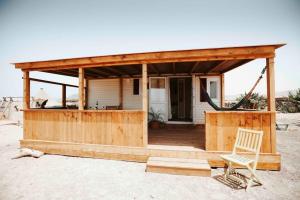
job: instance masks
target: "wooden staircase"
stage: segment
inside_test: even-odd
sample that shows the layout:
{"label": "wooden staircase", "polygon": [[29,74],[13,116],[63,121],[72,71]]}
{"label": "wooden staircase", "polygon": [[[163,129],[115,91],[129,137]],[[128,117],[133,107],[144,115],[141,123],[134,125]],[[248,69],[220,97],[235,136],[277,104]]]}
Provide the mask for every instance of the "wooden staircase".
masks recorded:
{"label": "wooden staircase", "polygon": [[204,176],[208,177],[211,176],[211,170],[210,166],[207,161],[208,160],[192,159],[175,158],[159,157],[149,157],[149,158],[146,165],[146,172],[164,173],[171,174],[183,175],[198,176]]}

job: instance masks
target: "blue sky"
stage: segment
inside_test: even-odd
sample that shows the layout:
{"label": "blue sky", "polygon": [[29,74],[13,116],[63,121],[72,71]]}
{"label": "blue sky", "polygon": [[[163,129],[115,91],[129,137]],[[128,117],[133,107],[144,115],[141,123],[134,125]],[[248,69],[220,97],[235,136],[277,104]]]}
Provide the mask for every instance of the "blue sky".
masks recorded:
{"label": "blue sky", "polygon": [[[136,52],[217,47],[280,43],[287,43],[287,45],[278,50],[275,61],[276,73],[276,91],[290,90],[300,87],[300,0],[253,0],[249,1],[243,0],[219,1],[215,0],[205,1],[197,0],[193,1],[147,0],[110,1],[48,0],[35,1],[31,0],[0,0],[0,96],[22,96],[22,75],[20,71],[15,69],[10,63],[17,62],[112,54]],[[230,95],[242,93],[250,88],[265,64],[265,60],[258,60],[225,74],[225,94]],[[32,73],[32,76],[50,80],[72,83],[77,83],[76,79],[57,76],[41,73]],[[35,84],[32,89],[33,96],[38,87],[46,87],[51,96],[61,95],[58,87],[49,87],[39,84]],[[265,93],[266,88],[264,79],[257,89],[258,92]],[[70,94],[77,91],[69,91]]]}

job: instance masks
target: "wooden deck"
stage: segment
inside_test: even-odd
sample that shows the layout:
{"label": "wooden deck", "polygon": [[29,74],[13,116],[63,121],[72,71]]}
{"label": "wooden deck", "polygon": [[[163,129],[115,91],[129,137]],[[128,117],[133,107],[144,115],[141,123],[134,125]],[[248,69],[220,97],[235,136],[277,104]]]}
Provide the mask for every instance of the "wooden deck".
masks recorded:
{"label": "wooden deck", "polygon": [[204,127],[197,126],[191,125],[167,125],[167,127],[162,129],[149,129],[148,132],[148,143],[151,148],[165,148],[169,147],[169,149],[172,149],[172,147],[179,149],[200,149],[204,150],[205,148],[205,131]]}

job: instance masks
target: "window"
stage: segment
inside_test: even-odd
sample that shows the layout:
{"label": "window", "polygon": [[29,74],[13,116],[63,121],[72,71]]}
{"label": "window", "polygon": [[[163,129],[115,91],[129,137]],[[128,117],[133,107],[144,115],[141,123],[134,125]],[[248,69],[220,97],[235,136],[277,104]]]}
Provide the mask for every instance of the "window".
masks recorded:
{"label": "window", "polygon": [[210,81],[210,98],[217,98],[217,81]]}
{"label": "window", "polygon": [[165,79],[163,78],[152,78],[151,81],[151,88],[165,88]]}
{"label": "window", "polygon": [[207,79],[205,78],[200,78],[200,102],[207,102],[206,96],[205,95],[203,91],[202,91],[203,89],[206,93],[207,89]]}
{"label": "window", "polygon": [[140,80],[138,79],[133,79],[133,95],[139,95],[139,87],[140,83],[139,85]]}

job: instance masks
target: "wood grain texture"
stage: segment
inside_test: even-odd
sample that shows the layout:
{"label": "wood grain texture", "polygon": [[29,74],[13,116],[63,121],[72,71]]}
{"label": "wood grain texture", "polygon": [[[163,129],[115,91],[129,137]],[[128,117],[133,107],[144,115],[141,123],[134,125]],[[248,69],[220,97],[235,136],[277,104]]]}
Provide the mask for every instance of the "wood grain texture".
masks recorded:
{"label": "wood grain texture", "polygon": [[[25,139],[20,141],[21,147],[25,147],[42,151],[49,154],[54,154],[74,156],[98,158],[118,160],[132,161],[141,162],[146,162],[150,156],[155,157],[185,158],[188,159],[206,159],[211,167],[224,167],[224,162],[219,156],[230,152],[219,151],[187,150],[182,150],[182,148],[178,148],[177,150],[156,149],[141,147],[120,146],[92,144],[87,144],[68,142],[43,141],[39,140],[31,140]],[[270,170],[280,170],[281,166],[281,155],[277,153],[276,154],[270,153],[260,153],[257,169]],[[252,154],[245,154],[241,153],[242,156],[248,157],[255,156]]]}
{"label": "wood grain texture", "polygon": [[63,110],[49,110],[45,112],[44,110],[24,110],[24,139],[39,140],[63,142],[68,142],[92,144],[117,145],[120,146],[143,146],[143,111],[98,111],[90,112],[74,110],[73,111]]}
{"label": "wood grain texture", "polygon": [[268,107],[268,111],[276,111],[275,100],[275,77],[274,62],[274,58],[267,58],[266,61],[267,71],[266,69],[267,79],[267,97]]}
{"label": "wood grain texture", "polygon": [[78,76],[79,80],[79,100],[78,105],[79,103],[78,108],[80,110],[84,110],[84,103],[85,99],[84,96],[85,98],[84,92],[85,94],[84,87],[84,70],[83,68],[79,68],[79,72]]}
{"label": "wood grain texture", "polygon": [[253,46],[233,47],[220,48],[204,49],[182,50],[172,51],[150,52],[144,53],[140,53],[126,54],[90,57],[65,59],[48,61],[29,62],[21,63],[15,63],[16,68],[24,69],[37,70],[53,70],[70,68],[87,67],[93,67],[110,66],[132,64],[155,63],[185,62],[192,61],[222,60],[247,59],[265,58],[274,57],[275,49],[280,47],[285,44],[275,44],[273,45],[263,45]]}
{"label": "wood grain texture", "polygon": [[238,127],[240,127],[257,130],[263,130],[264,133],[263,138],[261,150],[262,153],[276,153],[276,136],[275,129],[272,127],[276,125],[274,120],[275,116],[275,112],[259,112],[233,111],[231,112],[206,112],[205,116],[206,122],[205,126],[206,134],[206,150],[211,151],[232,151],[233,148]]}
{"label": "wood grain texture", "polygon": [[30,107],[30,82],[29,71],[23,71],[23,109],[29,109]]}

